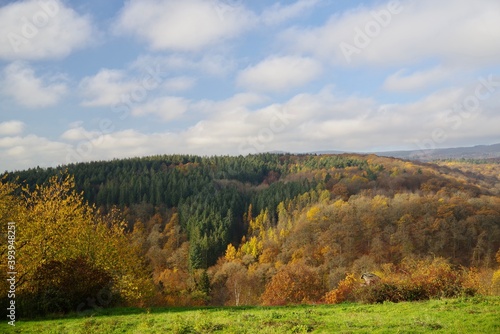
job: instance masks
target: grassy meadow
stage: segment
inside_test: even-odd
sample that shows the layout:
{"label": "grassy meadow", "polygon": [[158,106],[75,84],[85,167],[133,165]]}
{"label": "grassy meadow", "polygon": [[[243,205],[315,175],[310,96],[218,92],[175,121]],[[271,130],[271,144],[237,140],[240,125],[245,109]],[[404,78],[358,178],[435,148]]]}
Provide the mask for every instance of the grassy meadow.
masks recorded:
{"label": "grassy meadow", "polygon": [[44,320],[19,321],[14,328],[3,321],[0,327],[2,333],[140,333],[424,333],[428,332],[445,333],[500,333],[500,297],[474,297],[468,298],[433,300],[422,302],[410,302],[375,304],[370,305],[349,303],[334,305],[313,305],[274,307],[243,307],[203,308],[154,308],[150,309],[128,308],[119,308],[90,312],[86,314],[69,316]]}

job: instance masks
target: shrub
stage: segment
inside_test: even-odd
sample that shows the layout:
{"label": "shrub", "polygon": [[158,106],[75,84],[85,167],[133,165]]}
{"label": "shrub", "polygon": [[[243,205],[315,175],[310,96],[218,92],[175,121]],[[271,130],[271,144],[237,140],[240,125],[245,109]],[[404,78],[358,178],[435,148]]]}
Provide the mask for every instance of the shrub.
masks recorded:
{"label": "shrub", "polygon": [[319,275],[313,268],[301,263],[292,263],[282,267],[266,286],[262,299],[265,305],[277,305],[296,304],[314,302],[318,301],[321,297],[323,293],[323,287]]}
{"label": "shrub", "polygon": [[353,292],[360,286],[360,282],[355,276],[355,274],[348,274],[344,280],[340,281],[337,288],[330,291],[324,296],[324,301],[329,304],[337,304],[349,300],[353,300]]}
{"label": "shrub", "polygon": [[[67,313],[73,311],[80,311],[90,307],[99,307],[108,306],[112,300],[110,289],[112,284],[112,277],[105,271],[96,267],[85,259],[81,258],[71,259],[64,261],[51,261],[40,266],[35,273],[31,291],[20,296],[21,310],[24,316],[32,317],[52,313]],[[97,297],[106,295],[105,303],[96,301]]]}
{"label": "shrub", "polygon": [[385,283],[374,285],[368,286],[358,289],[355,293],[355,299],[362,302],[369,303],[381,303],[385,301],[398,302],[402,300],[402,291],[396,285]]}
{"label": "shrub", "polygon": [[477,270],[467,270],[453,267],[449,262],[441,258],[420,260],[406,259],[398,266],[390,265],[384,266],[381,283],[367,286],[360,285],[354,275],[349,275],[339,283],[338,287],[325,295],[325,303],[339,303],[345,301],[357,301],[369,303],[380,303],[386,301],[394,302],[407,301],[414,301],[445,297],[454,297],[462,295],[467,295],[471,296],[477,293],[481,287],[481,281]]}

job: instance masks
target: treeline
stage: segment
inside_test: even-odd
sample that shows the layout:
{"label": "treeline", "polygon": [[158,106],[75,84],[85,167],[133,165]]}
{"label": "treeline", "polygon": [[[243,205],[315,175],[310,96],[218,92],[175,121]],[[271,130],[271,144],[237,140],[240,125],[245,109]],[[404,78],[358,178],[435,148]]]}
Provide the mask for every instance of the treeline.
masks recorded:
{"label": "treeline", "polygon": [[[252,205],[254,215],[263,210],[269,210],[276,221],[276,207],[282,201],[308,191],[316,186],[317,182],[313,179],[305,177],[284,181],[291,170],[294,174],[302,169],[313,170],[319,168],[366,166],[366,161],[348,156],[333,156],[317,159],[313,156],[301,156],[265,154],[246,157],[217,156],[211,157],[203,157],[188,155],[175,155],[73,164],[59,168],[36,168],[4,175],[4,181],[22,184],[31,189],[64,172],[74,176],[77,190],[83,192],[84,199],[100,208],[105,212],[114,206],[124,209],[129,207],[128,228],[132,230],[138,215],[141,221],[148,220],[155,212],[176,209],[179,213],[180,225],[191,241],[192,263],[193,268],[206,267],[214,264],[229,242],[237,242],[246,233],[243,214],[247,212],[248,206]],[[153,206],[149,215],[139,215],[149,206]],[[208,254],[203,256],[193,254]]]}
{"label": "treeline", "polygon": [[27,185],[31,188],[35,185],[45,183],[48,179],[64,170],[70,175],[74,175],[78,191],[83,191],[85,199],[99,207],[114,205],[122,207],[138,203],[149,203],[155,206],[177,207],[182,200],[207,189],[208,185],[212,186],[218,180],[228,180],[238,182],[247,188],[254,186],[273,183],[290,173],[296,173],[306,169],[310,170],[353,167],[366,168],[368,164],[365,160],[346,155],[321,156],[278,154],[260,154],[245,157],[221,156],[204,157],[189,155],[171,155],[74,164],[56,168],[34,168],[13,173],[4,173],[5,180],[19,182]]}
{"label": "treeline", "polygon": [[[108,227],[124,222],[114,233],[122,236],[120,249],[127,254],[132,248],[136,258],[127,277],[139,277],[149,284],[131,294],[123,280],[118,280],[116,273],[125,269],[113,269],[78,252],[57,260],[63,269],[67,261],[86,261],[89,271],[99,270],[122,285],[111,289],[126,303],[149,305],[233,305],[271,303],[276,295],[283,296],[293,287],[299,289],[294,296],[285,298],[283,303],[317,302],[343,299],[334,294],[349,273],[351,287],[360,284],[352,279],[367,271],[393,275],[410,262],[429,263],[434,258],[442,259],[438,267],[461,284],[456,290],[492,293],[500,281],[500,272],[493,276],[500,244],[500,182],[497,164],[471,164],[463,161],[426,164],[368,155],[313,155],[262,154],[243,157],[163,156],[76,164],[50,169],[37,168],[2,176],[3,195],[23,204],[42,189],[53,187],[68,174],[74,176],[75,194],[94,214],[82,220],[99,222]],[[480,271],[472,284],[470,274],[457,276],[452,272],[470,267]],[[62,196],[55,196],[51,202],[65,212],[72,212]],[[40,220],[34,213],[30,221],[41,229],[52,224],[50,219]],[[34,266],[32,272],[47,273],[47,268]],[[398,293],[407,294],[407,286],[395,286]],[[71,223],[57,232],[68,233]],[[6,199],[2,204],[4,212],[9,212]],[[75,217],[68,221],[75,222],[81,218]],[[426,292],[421,296],[435,296]]]}

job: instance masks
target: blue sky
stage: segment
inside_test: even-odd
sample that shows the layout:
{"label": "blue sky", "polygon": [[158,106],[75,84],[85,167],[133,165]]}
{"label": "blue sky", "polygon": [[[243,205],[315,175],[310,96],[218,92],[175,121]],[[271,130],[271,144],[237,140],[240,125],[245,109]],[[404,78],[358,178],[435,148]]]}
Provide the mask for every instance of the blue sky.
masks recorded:
{"label": "blue sky", "polygon": [[268,151],[304,152],[326,150],[341,150],[361,152],[402,149],[412,150],[500,143],[500,3],[496,0],[409,0],[387,1],[305,0],[275,2],[259,0],[169,0],[91,1],[34,0],[0,2],[0,171],[61,165],[74,162],[173,153],[243,155]]}

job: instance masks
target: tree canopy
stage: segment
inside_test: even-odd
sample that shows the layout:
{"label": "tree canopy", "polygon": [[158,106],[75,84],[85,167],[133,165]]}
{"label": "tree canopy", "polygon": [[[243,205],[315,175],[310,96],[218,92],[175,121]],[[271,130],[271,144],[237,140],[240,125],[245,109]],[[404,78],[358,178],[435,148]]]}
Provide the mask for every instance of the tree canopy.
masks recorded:
{"label": "tree canopy", "polygon": [[[0,185],[0,215],[3,221],[17,221],[19,230],[20,292],[33,296],[36,292],[32,283],[53,270],[78,260],[90,272],[102,272],[102,286],[108,284],[123,302],[176,305],[270,303],[279,296],[280,303],[316,302],[340,283],[349,288],[354,281],[343,281],[347,273],[381,270],[390,264],[396,266],[410,259],[441,258],[452,266],[473,267],[492,272],[500,246],[500,166],[497,162],[455,161],[421,163],[367,155],[319,155],[260,154],[243,157],[174,155],[74,164],[57,168],[36,168],[3,175]],[[287,294],[278,287],[294,286]],[[328,298],[337,300],[340,295],[336,292]]]}

